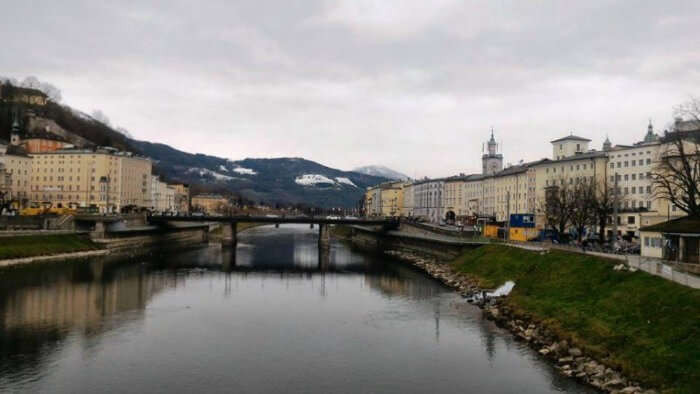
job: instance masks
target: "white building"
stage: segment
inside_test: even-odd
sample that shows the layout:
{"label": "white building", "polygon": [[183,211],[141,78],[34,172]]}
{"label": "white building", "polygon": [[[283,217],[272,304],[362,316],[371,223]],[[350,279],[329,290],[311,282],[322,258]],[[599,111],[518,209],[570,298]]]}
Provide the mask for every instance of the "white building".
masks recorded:
{"label": "white building", "polygon": [[413,212],[414,216],[425,218],[431,222],[437,223],[444,218],[444,210],[442,204],[442,200],[444,180],[440,179],[433,180],[427,179],[413,183],[414,198],[414,207]]}

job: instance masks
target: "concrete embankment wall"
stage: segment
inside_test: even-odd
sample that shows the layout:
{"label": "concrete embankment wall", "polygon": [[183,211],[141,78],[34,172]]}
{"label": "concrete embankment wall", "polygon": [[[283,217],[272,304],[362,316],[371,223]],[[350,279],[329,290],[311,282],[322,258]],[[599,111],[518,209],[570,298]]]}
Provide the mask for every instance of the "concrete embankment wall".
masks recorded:
{"label": "concrete embankment wall", "polygon": [[102,238],[93,239],[93,241],[101,245],[110,251],[111,254],[132,255],[140,253],[147,250],[183,247],[203,243],[208,241],[209,225],[198,225],[179,228],[133,230],[114,232],[106,232]]}
{"label": "concrete embankment wall", "polygon": [[451,261],[466,250],[479,247],[481,244],[462,241],[455,241],[435,239],[383,231],[355,226],[352,229],[351,240],[354,245],[362,249],[374,252],[381,252],[390,250],[397,251],[404,251],[433,257],[444,262]]}

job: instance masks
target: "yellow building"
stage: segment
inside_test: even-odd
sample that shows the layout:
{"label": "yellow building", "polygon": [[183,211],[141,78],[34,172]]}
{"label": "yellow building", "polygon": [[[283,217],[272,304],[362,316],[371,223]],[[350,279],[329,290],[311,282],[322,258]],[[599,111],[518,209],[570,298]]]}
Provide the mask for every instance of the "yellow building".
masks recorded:
{"label": "yellow building", "polygon": [[400,208],[401,216],[406,217],[410,217],[414,216],[415,200],[415,196],[414,185],[411,183],[405,183],[403,189],[403,203]]}
{"label": "yellow building", "polygon": [[148,207],[151,199],[150,189],[152,164],[149,159],[122,152],[109,148],[94,150],[63,150],[32,154],[31,199],[36,202],[50,202],[52,206],[60,207],[76,206],[97,208],[101,212],[117,212],[126,206]]}
{"label": "yellow building", "polygon": [[216,194],[203,194],[199,195],[192,196],[192,209],[198,212],[203,212],[207,214],[224,214],[231,206],[230,202],[223,196]]}
{"label": "yellow building", "polygon": [[382,215],[381,208],[381,190],[379,186],[372,186],[374,187],[369,187],[365,193],[365,199],[364,203],[365,209],[365,216],[369,217],[378,216]]}
{"label": "yellow building", "polygon": [[403,190],[404,182],[390,182],[379,185],[380,193],[380,215],[384,217],[396,217],[401,215],[401,209],[404,204],[404,195]]}

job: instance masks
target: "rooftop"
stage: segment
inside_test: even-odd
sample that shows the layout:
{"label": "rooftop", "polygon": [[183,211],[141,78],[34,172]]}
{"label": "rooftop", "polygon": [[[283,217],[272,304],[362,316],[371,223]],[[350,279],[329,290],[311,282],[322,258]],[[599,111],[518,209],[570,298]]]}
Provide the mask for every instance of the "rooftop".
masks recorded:
{"label": "rooftop", "polygon": [[602,151],[589,151],[589,152],[577,154],[563,158],[558,160],[544,159],[534,163],[530,166],[535,166],[543,164],[549,164],[565,162],[583,160],[588,160],[601,157],[606,157],[608,152]]}
{"label": "rooftop", "polygon": [[684,217],[661,223],[640,228],[640,231],[656,232],[676,234],[695,234],[700,235],[700,217],[695,217],[688,216]]}
{"label": "rooftop", "polygon": [[192,199],[225,199],[225,197],[219,194],[200,194],[192,196]]}
{"label": "rooftop", "polygon": [[580,141],[590,142],[592,140],[582,137],[576,136],[572,134],[573,135],[566,136],[549,142],[554,143],[559,142],[567,140]]}

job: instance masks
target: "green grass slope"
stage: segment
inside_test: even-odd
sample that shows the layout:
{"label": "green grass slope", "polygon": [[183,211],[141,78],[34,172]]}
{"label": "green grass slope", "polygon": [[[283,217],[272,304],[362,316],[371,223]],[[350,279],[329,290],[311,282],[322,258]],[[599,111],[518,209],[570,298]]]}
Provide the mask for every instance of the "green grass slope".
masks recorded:
{"label": "green grass slope", "polygon": [[528,314],[541,321],[564,338],[569,338],[598,359],[622,370],[626,375],[649,385],[665,388],[675,393],[700,393],[700,290],[691,289],[643,272],[619,272],[612,269],[616,261],[555,250],[545,254],[497,245],[488,245],[462,255],[453,263],[456,270],[478,277],[484,287],[494,287],[508,280],[515,280],[516,286],[506,301],[514,310]]}
{"label": "green grass slope", "polygon": [[44,235],[30,236],[0,237],[0,259],[7,259],[57,254],[99,249],[99,245],[95,244],[85,237],[72,234],[63,234],[59,235]]}

